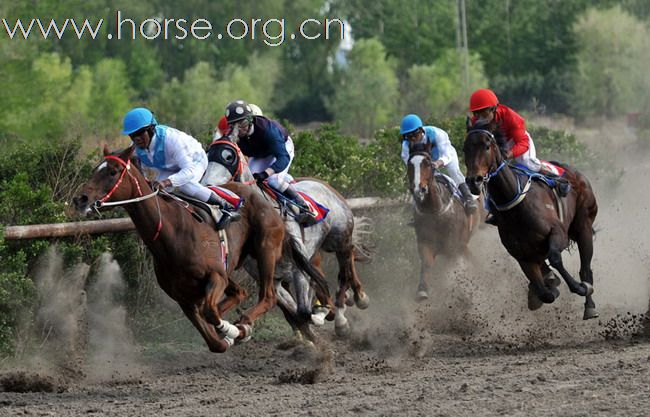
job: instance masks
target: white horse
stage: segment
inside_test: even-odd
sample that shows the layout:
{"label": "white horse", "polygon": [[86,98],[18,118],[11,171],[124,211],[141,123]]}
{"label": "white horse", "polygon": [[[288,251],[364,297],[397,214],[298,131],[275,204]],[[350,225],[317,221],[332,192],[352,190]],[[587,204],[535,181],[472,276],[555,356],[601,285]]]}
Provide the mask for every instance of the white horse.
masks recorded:
{"label": "white horse", "polygon": [[[320,270],[320,250],[336,254],[339,266],[339,287],[336,294],[334,316],[336,335],[347,336],[350,332],[350,326],[345,314],[346,307],[356,304],[359,309],[366,309],[369,304],[369,297],[364,291],[355,268],[355,261],[368,262],[371,258],[370,251],[360,242],[361,227],[355,228],[355,218],[345,199],[327,183],[313,179],[299,179],[295,185],[297,190],[305,193],[330,210],[325,219],[319,223],[306,227],[299,225],[291,215],[284,215],[286,229],[300,244],[302,252]],[[308,277],[288,260],[283,260],[276,267],[276,289],[278,297],[278,304],[283,311],[287,320],[295,331],[300,331],[311,340],[315,337],[309,328],[309,324],[322,325],[326,317],[331,320],[331,314],[319,308],[312,312],[313,293],[310,288]],[[220,185],[230,181],[250,182],[254,181],[245,159],[236,145],[229,140],[217,140],[209,147],[208,154],[209,164],[202,180],[203,185]],[[244,266],[251,275],[256,276],[257,272],[254,262],[246,262]],[[292,283],[295,296],[295,300],[289,288]]]}

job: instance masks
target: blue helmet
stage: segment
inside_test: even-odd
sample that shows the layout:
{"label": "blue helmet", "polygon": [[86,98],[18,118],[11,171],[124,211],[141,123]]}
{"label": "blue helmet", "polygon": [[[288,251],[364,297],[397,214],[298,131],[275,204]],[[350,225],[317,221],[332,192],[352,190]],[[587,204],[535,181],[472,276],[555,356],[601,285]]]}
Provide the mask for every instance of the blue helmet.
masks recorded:
{"label": "blue helmet", "polygon": [[407,134],[416,130],[423,127],[422,120],[417,115],[413,114],[409,114],[402,119],[400,130],[400,134],[403,135]]}
{"label": "blue helmet", "polygon": [[140,107],[130,110],[125,116],[123,122],[123,129],[122,134],[129,135],[145,127],[152,125],[157,125],[157,122],[152,112],[145,108]]}

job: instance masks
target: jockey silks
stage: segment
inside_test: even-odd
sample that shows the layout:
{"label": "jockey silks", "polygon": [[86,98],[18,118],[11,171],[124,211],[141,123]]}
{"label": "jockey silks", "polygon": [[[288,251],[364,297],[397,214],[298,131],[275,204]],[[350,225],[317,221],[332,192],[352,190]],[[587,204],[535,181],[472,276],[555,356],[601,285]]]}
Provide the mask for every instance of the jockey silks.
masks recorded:
{"label": "jockey silks", "polygon": [[147,150],[136,147],[136,154],[143,165],[156,171],[158,180],[169,179],[175,188],[191,182],[198,182],[207,166],[207,156],[201,144],[193,137],[176,129],[163,125],[156,125],[155,132]]}
{"label": "jockey silks", "polygon": [[270,167],[277,173],[285,170],[290,163],[291,157],[287,151],[285,143],[289,136],[285,128],[277,122],[262,116],[253,116],[252,131],[250,135],[240,138],[238,144],[243,154],[249,157],[258,158],[266,158],[272,156],[276,159]]}

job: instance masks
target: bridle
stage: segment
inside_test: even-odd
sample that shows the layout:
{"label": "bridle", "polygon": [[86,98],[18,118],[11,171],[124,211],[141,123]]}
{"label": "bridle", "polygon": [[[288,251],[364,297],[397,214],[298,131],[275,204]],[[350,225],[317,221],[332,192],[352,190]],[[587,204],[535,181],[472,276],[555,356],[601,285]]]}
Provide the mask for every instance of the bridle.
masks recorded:
{"label": "bridle", "polygon": [[[517,191],[514,198],[508,202],[503,204],[497,204],[491,197],[487,191],[487,188],[489,181],[499,175],[508,164],[505,158],[495,169],[496,162],[496,158],[493,158],[487,173],[482,180],[480,186],[484,194],[495,209],[499,211],[506,211],[512,209],[520,203],[526,198],[527,194],[531,187],[532,183],[532,177],[528,176],[527,182],[522,186],[519,174],[515,176],[517,183]],[[468,132],[466,138],[472,133],[481,133],[487,135],[490,140],[490,152],[494,152],[494,146],[497,146],[496,139],[493,133],[485,129],[473,129]]]}
{"label": "bridle", "polygon": [[[154,190],[151,194],[143,195],[138,179],[131,173],[131,161],[125,161],[118,157],[112,155],[108,155],[103,159],[115,161],[124,167],[119,178],[108,193],[103,197],[97,200],[93,203],[92,207],[97,213],[101,215],[99,211],[100,207],[108,207],[134,203],[146,200],[156,196],[159,193],[159,189]],[[140,197],[133,198],[131,199],[107,202],[119,187],[123,181],[126,174],[135,182],[136,188]],[[156,198],[158,217],[159,218],[156,233],[153,238],[154,242],[158,238],[162,227],[162,220],[159,202]]]}
{"label": "bridle", "polygon": [[[430,194],[430,185],[431,183],[438,188],[437,192],[440,193],[440,184],[435,179],[435,170],[432,166],[431,173],[431,177],[428,182],[427,187],[426,194]],[[441,215],[445,213],[451,209],[454,199],[451,195],[444,207],[435,214]],[[418,151],[410,154],[409,156],[408,163],[411,164],[411,160],[416,156],[422,156],[425,158],[430,159],[431,157],[429,153],[424,151]],[[417,213],[419,214],[430,213],[421,210],[416,203],[414,206]],[[411,193],[414,193],[413,189]]]}
{"label": "bridle", "polygon": [[243,163],[244,158],[242,152],[236,143],[230,140],[226,139],[220,139],[213,141],[210,145],[211,148],[213,145],[222,144],[232,147],[235,151],[237,155],[238,159],[237,166],[234,173],[232,173],[232,181],[238,181],[243,173],[244,167]]}

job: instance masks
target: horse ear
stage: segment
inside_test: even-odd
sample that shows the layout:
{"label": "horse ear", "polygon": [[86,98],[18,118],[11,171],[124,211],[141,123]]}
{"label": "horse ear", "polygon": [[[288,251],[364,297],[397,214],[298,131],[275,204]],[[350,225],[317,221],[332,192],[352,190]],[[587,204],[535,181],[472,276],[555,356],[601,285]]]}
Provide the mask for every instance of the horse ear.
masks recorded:
{"label": "horse ear", "polygon": [[107,144],[104,144],[103,151],[104,156],[107,156],[111,154],[111,152],[108,147]]}
{"label": "horse ear", "polygon": [[132,159],[134,155],[135,148],[133,145],[123,150],[120,155],[120,158],[126,162]]}

